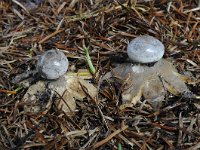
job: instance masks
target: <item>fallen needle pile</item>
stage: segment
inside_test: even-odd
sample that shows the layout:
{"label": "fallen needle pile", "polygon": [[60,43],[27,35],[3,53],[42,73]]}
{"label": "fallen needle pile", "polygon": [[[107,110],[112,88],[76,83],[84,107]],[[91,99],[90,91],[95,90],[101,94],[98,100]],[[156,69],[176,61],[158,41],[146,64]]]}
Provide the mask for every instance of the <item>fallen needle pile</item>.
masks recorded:
{"label": "fallen needle pile", "polygon": [[[199,0],[178,1],[154,0],[81,0],[0,0],[0,6],[0,140],[0,149],[100,149],[104,150],[115,149],[151,150],[156,149],[162,150],[171,149],[191,150],[200,149],[200,103],[199,99],[200,91],[200,42],[200,21]],[[151,47],[159,46],[159,52],[148,54],[137,52],[131,57],[132,52],[127,52],[128,44],[138,45],[138,42],[132,44],[131,40],[143,36],[141,35],[154,37],[155,43]],[[61,55],[56,59],[42,59],[42,65],[38,69],[37,64],[44,54],[51,52]],[[144,42],[151,41],[149,37],[145,37]],[[48,65],[43,67],[43,62]],[[63,69],[58,67],[64,65]]]}

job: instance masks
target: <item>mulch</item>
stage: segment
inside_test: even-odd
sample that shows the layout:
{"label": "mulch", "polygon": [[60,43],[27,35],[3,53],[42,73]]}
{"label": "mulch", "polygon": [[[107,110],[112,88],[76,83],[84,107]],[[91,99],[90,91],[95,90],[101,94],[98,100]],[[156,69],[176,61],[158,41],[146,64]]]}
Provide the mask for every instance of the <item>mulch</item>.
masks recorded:
{"label": "mulch", "polygon": [[[0,3],[0,149],[100,149],[104,150],[109,149],[117,150],[128,149],[153,150],[151,149],[166,150],[170,149],[191,150],[200,149],[200,104],[199,100],[200,90],[199,84],[200,78],[200,4],[199,0],[175,0],[171,1],[163,0],[89,0],[30,0],[1,0]],[[153,36],[162,41],[165,46],[165,53],[164,58],[171,59],[181,74],[188,72],[194,77],[195,81],[192,85],[188,85],[189,89],[198,96],[195,98],[185,98],[168,93],[161,108],[157,110],[153,109],[149,104],[144,104],[144,100],[131,108],[127,108],[123,110],[119,109],[121,99],[118,85],[111,83],[103,84],[100,88],[98,99],[92,101],[89,96],[82,101],[77,101],[77,108],[75,112],[71,114],[56,110],[53,105],[48,111],[42,111],[38,113],[30,113],[24,112],[24,106],[31,106],[31,104],[24,103],[22,99],[27,90],[12,82],[13,77],[28,70],[34,70],[38,55],[42,54],[44,51],[55,48],[63,50],[68,58],[71,66],[75,72],[79,69],[87,69],[88,67],[85,56],[84,47],[88,47],[93,65],[97,68],[97,72],[90,81],[96,86],[102,76],[113,68],[118,63],[125,63],[127,60],[126,48],[129,41],[138,36],[147,34]]]}

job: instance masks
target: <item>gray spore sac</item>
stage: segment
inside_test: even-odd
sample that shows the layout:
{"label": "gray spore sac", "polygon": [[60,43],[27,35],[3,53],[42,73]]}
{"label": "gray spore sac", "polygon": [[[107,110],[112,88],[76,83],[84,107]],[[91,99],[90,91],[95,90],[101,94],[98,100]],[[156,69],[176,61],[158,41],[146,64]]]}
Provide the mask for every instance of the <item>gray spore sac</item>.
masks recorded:
{"label": "gray spore sac", "polygon": [[67,58],[63,52],[58,50],[53,50],[55,49],[44,52],[41,56],[40,56],[38,60],[37,67],[38,72],[43,78],[52,80],[57,79],[66,73],[67,69],[68,69],[69,63]]}
{"label": "gray spore sac", "polygon": [[144,63],[150,63],[155,62],[159,60],[163,57],[164,53],[164,45],[157,39],[151,36],[145,35],[141,36],[140,36],[132,40],[128,45],[127,49],[127,53],[129,57],[133,62]]}

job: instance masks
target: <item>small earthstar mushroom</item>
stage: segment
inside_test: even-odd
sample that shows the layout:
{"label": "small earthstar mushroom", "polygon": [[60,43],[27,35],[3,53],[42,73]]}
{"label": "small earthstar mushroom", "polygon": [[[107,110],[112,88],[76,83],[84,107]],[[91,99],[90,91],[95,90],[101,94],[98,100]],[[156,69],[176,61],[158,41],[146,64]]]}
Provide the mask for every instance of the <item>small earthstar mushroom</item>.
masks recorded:
{"label": "small earthstar mushroom", "polygon": [[45,52],[39,57],[37,65],[37,70],[38,72],[41,76],[42,77],[46,79],[53,80],[57,79],[65,74],[68,68],[69,64],[68,60],[64,53],[61,51],[53,49]]}
{"label": "small earthstar mushroom", "polygon": [[142,35],[144,36],[140,36],[132,40],[128,45],[127,49],[127,53],[129,57],[133,62],[144,63],[150,63],[155,62],[159,60],[163,57],[164,53],[164,45],[157,39],[151,36],[147,35]]}

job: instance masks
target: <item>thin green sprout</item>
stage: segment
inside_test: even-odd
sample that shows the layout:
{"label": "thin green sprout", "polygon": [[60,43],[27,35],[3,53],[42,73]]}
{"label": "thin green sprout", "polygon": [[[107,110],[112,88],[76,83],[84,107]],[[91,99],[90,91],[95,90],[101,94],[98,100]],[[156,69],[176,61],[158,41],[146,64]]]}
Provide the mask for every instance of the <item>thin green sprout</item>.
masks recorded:
{"label": "thin green sprout", "polygon": [[96,70],[92,63],[89,53],[88,47],[87,49],[86,47],[84,48],[86,55],[86,59],[90,69],[90,72],[93,74],[95,74]]}
{"label": "thin green sprout", "polygon": [[121,143],[118,143],[118,150],[122,150],[122,146]]}

